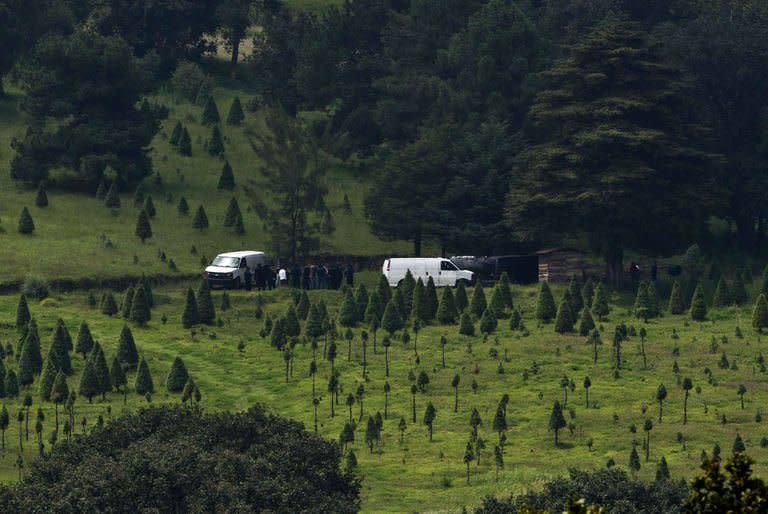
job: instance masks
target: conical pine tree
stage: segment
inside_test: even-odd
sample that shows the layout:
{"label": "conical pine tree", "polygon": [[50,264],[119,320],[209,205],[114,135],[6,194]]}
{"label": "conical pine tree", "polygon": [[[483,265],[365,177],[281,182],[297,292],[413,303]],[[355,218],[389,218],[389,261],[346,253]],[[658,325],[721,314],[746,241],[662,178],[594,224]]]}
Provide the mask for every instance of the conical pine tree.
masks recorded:
{"label": "conical pine tree", "polygon": [[215,156],[221,155],[225,152],[224,144],[221,132],[218,125],[214,125],[212,129],[210,138],[207,142],[207,150],[210,155]]}
{"label": "conical pine tree", "polygon": [[113,209],[120,208],[121,202],[116,181],[113,181],[108,190],[104,198],[104,203],[106,207]]}
{"label": "conical pine tree", "polygon": [[579,335],[585,337],[589,335],[595,327],[595,324],[589,309],[585,307],[582,311],[579,327]]}
{"label": "conical pine tree", "polygon": [[143,284],[139,284],[136,289],[132,301],[129,319],[133,322],[143,326],[149,321],[151,320],[151,312],[146,292]]}
{"label": "conical pine tree", "polygon": [[672,288],[670,295],[668,309],[670,313],[676,315],[682,314],[686,311],[686,306],[683,298],[682,289],[679,282],[675,281]]}
{"label": "conical pine tree", "polygon": [[384,309],[384,306],[378,290],[373,290],[370,295],[364,317],[364,323],[371,324],[375,320],[380,324]]}
{"label": "conical pine tree", "polygon": [[197,210],[192,223],[193,228],[200,230],[206,229],[209,225],[208,218],[202,205],[200,205]]}
{"label": "conical pine tree", "polygon": [[184,127],[180,138],[178,146],[179,152],[182,156],[192,156],[192,144],[190,135],[186,127]]}
{"label": "conical pine tree", "polygon": [[88,356],[80,378],[80,382],[78,392],[79,395],[87,398],[90,404],[94,396],[97,396],[101,391],[101,386],[96,368],[96,361],[99,348],[97,344],[95,344]]}
{"label": "conical pine tree", "polygon": [[753,311],[752,322],[752,326],[759,331],[762,331],[762,329],[768,327],[768,302],[764,293],[761,293],[758,297]]}
{"label": "conical pine tree", "polygon": [[707,308],[702,287],[700,283],[696,288],[691,302],[691,319],[695,321],[704,321],[707,316]]}
{"label": "conical pine tree", "polygon": [[78,331],[75,348],[75,352],[82,354],[85,359],[93,346],[94,341],[89,327],[86,321],[82,321]]}
{"label": "conical pine tree", "polygon": [[116,356],[126,370],[135,368],[139,361],[138,353],[133,335],[128,325],[126,323],[122,329],[120,334],[118,348]]}
{"label": "conical pine tree", "polygon": [[232,168],[228,161],[225,160],[217,185],[217,189],[222,190],[233,190],[235,187],[235,180]]}
{"label": "conical pine tree", "polygon": [[422,322],[426,322],[428,317],[428,308],[425,287],[420,277],[413,289],[413,296],[411,304],[412,306],[410,317],[414,320],[419,320]]}
{"label": "conical pine tree", "polygon": [[43,181],[39,185],[36,196],[35,203],[36,206],[42,208],[47,207],[49,204],[46,190]]}
{"label": "conical pine tree", "polygon": [[188,215],[189,211],[189,206],[187,201],[185,197],[182,196],[179,201],[177,208],[177,212],[181,215],[185,216]]}
{"label": "conical pine tree", "polygon": [[578,316],[583,306],[583,302],[581,292],[581,283],[578,279],[576,275],[572,275],[568,286],[568,290],[570,294],[571,302],[571,308],[573,316]]}
{"label": "conical pine tree", "polygon": [[487,307],[487,303],[482,284],[479,280],[475,286],[473,292],[472,298],[470,306],[470,311],[473,315],[479,319],[483,314]]}
{"label": "conical pine tree", "polygon": [[465,281],[460,281],[456,287],[455,300],[457,311],[461,313],[469,306],[469,300],[466,291]]}
{"label": "conical pine tree", "polygon": [[154,386],[149,367],[144,357],[142,357],[139,363],[134,384],[134,389],[138,395],[143,395],[154,393]]}
{"label": "conical pine tree", "polygon": [[218,109],[213,96],[209,96],[204,106],[201,120],[202,124],[207,125],[214,125],[220,122],[220,117]]}
{"label": "conical pine tree", "polygon": [[54,363],[57,370],[61,370],[66,375],[71,375],[73,371],[69,354],[69,350],[66,336],[64,330],[57,324],[57,328],[54,332],[54,336],[48,353],[47,359],[52,361]]}
{"label": "conical pine tree", "polygon": [[38,374],[42,372],[43,359],[41,353],[41,348],[38,330],[36,321],[33,317],[29,323],[22,349],[22,353],[27,353],[29,357],[33,373]]}
{"label": "conical pine tree", "polygon": [[494,312],[492,308],[488,306],[481,317],[479,326],[481,333],[486,334],[492,333],[496,330],[498,321]]}
{"label": "conical pine tree", "polygon": [[339,311],[338,320],[341,326],[348,327],[354,327],[356,324],[359,317],[358,314],[358,306],[351,289],[347,289],[344,296],[344,299]]}
{"label": "conical pine tree", "polygon": [[59,371],[54,360],[50,359],[47,359],[39,382],[39,393],[41,398],[45,401],[49,401],[51,392],[56,376]]}
{"label": "conical pine tree", "polygon": [[454,324],[458,315],[453,294],[449,287],[444,287],[436,318],[439,323],[444,325],[449,324]]}
{"label": "conical pine tree", "polygon": [[169,139],[169,143],[174,146],[178,146],[180,141],[183,129],[180,121],[177,121],[172,131],[172,133]]}
{"label": "conical pine tree", "polygon": [[301,332],[301,327],[294,306],[290,305],[287,310],[284,319],[285,325],[284,325],[286,336],[291,337],[298,337]]}
{"label": "conical pine tree", "polygon": [[365,313],[367,309],[369,296],[367,289],[363,283],[359,283],[355,291],[355,299],[357,306],[358,321],[361,322],[365,321]]}
{"label": "conical pine tree", "polygon": [[229,110],[227,118],[227,125],[238,126],[241,124],[245,117],[239,97],[236,96],[233,101]]}
{"label": "conical pine tree", "polygon": [[572,311],[570,302],[568,298],[564,297],[559,307],[555,321],[555,332],[562,334],[572,332],[575,320]]}
{"label": "conical pine tree", "polygon": [[397,331],[402,329],[404,325],[404,321],[400,314],[399,309],[396,304],[394,297],[387,304],[384,311],[381,322],[381,327],[392,336]]}
{"label": "conical pine tree", "polygon": [[166,380],[166,387],[169,392],[176,393],[182,392],[183,389],[189,378],[189,374],[183,360],[177,356],[174,360]]}
{"label": "conical pine tree", "polygon": [[195,295],[192,289],[188,288],[185,305],[182,317],[182,324],[184,328],[190,328],[200,322],[198,307]]}
{"label": "conical pine tree", "polygon": [[102,301],[101,308],[101,312],[108,316],[112,316],[118,312],[118,307],[112,292],[107,292],[104,296]]}
{"label": "conical pine tree", "polygon": [[99,388],[99,392],[104,399],[106,393],[112,391],[111,379],[109,370],[103,350],[99,344],[95,343],[92,351],[92,355],[95,351],[95,372],[98,379]]}
{"label": "conical pine tree", "polygon": [[498,283],[497,283],[495,288],[499,290],[503,301],[506,308],[511,310],[514,309],[514,305],[510,281],[508,273],[506,271],[501,273]]}
{"label": "conical pine tree", "polygon": [[404,279],[399,284],[397,289],[401,291],[405,309],[400,311],[403,319],[407,318],[412,309],[413,290],[416,285],[416,281],[409,268],[406,272]]}
{"label": "conical pine tree", "polygon": [[18,223],[18,232],[25,235],[32,234],[35,229],[35,225],[30,213],[27,207],[23,207],[20,216]]}
{"label": "conical pine tree", "polygon": [[472,317],[466,310],[461,314],[459,332],[462,335],[470,336],[474,336],[475,332],[475,329]]}
{"label": "conical pine tree", "polygon": [[26,327],[31,319],[31,316],[27,300],[25,294],[21,293],[17,307],[16,318],[16,328],[19,330]]}
{"label": "conical pine tree", "polygon": [[748,297],[745,285],[744,280],[741,273],[736,273],[732,284],[730,290],[730,300],[737,305],[742,305],[747,301]]}
{"label": "conical pine tree", "polygon": [[156,210],[151,194],[146,196],[146,197],[143,203],[143,209],[151,219],[156,216]]}
{"label": "conical pine tree", "polygon": [[310,303],[308,295],[304,289],[301,294],[298,302],[296,306],[296,311],[297,317],[301,320],[307,320],[310,308]]}
{"label": "conical pine tree", "polygon": [[427,319],[424,321],[430,321],[434,320],[439,306],[436,287],[433,277],[431,275],[425,284],[425,293],[426,311]]}
{"label": "conical pine tree", "polygon": [[542,280],[539,290],[536,311],[536,319],[546,323],[552,320],[557,314],[554,298],[553,297],[548,282]]}
{"label": "conical pine tree", "polygon": [[129,319],[131,311],[133,300],[135,293],[135,288],[132,286],[130,286],[126,289],[121,306],[121,314],[124,319]]}
{"label": "conical pine tree", "polygon": [[142,243],[151,238],[153,234],[148,214],[147,214],[146,210],[142,209],[139,214],[137,220],[135,231],[135,235],[139,238]]}
{"label": "conical pine tree", "polygon": [[112,384],[116,390],[125,392],[125,388],[127,387],[127,378],[125,372],[121,363],[117,356],[115,356],[110,367],[110,378]]}
{"label": "conical pine tree", "polygon": [[224,227],[233,227],[235,224],[238,216],[242,216],[238,203],[235,197],[232,197],[229,203],[224,219]]}
{"label": "conical pine tree", "polygon": [[721,276],[717,284],[713,298],[712,303],[713,308],[722,308],[727,306],[731,303],[728,285],[725,279],[725,277]]}
{"label": "conical pine tree", "polygon": [[634,307],[634,313],[637,318],[644,320],[650,319],[650,303],[648,293],[648,283],[644,281],[641,281],[638,286]]}
{"label": "conical pine tree", "polygon": [[597,316],[598,320],[602,321],[603,317],[608,315],[610,311],[610,308],[608,304],[608,295],[604,284],[601,282],[596,286],[592,303],[592,314]]}

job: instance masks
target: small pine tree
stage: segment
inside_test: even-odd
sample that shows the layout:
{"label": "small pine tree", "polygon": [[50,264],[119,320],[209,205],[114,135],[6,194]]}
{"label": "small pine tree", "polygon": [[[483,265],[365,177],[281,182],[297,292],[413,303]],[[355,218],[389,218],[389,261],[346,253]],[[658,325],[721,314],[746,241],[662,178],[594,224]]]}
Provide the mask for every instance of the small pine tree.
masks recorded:
{"label": "small pine tree", "polygon": [[284,319],[284,325],[285,333],[287,337],[297,337],[301,334],[301,329],[297,314],[295,309],[293,305],[290,305],[287,310]]}
{"label": "small pine tree", "polygon": [[127,324],[124,324],[120,334],[118,348],[116,356],[124,367],[127,369],[132,369],[138,364],[138,353],[134,339],[131,331]]}
{"label": "small pine tree", "polygon": [[215,156],[222,155],[224,152],[224,144],[221,132],[218,125],[214,125],[212,129],[210,138],[207,143],[207,150],[210,155]]}
{"label": "small pine tree", "polygon": [[738,432],[734,441],[732,449],[733,453],[744,453],[746,450],[746,448],[743,440],[740,435]]}
{"label": "small pine tree", "polygon": [[361,322],[365,321],[365,313],[367,309],[369,296],[366,288],[364,284],[360,283],[357,287],[355,293],[355,299],[357,306],[358,321]]}
{"label": "small pine tree", "polygon": [[704,296],[703,288],[700,283],[696,288],[693,295],[691,303],[691,319],[695,321],[702,321],[706,320],[707,314],[707,308]]}
{"label": "small pine tree", "polygon": [[514,309],[514,305],[513,301],[510,281],[508,273],[506,271],[501,273],[499,280],[496,287],[500,292],[504,304],[507,309]]}
{"label": "small pine tree", "polygon": [[364,317],[364,322],[370,324],[376,321],[380,324],[383,313],[384,307],[379,290],[373,290],[370,295]]}
{"label": "small pine tree", "polygon": [[135,231],[135,235],[141,240],[142,244],[148,239],[152,237],[153,234],[149,219],[149,215],[147,214],[146,210],[142,209],[139,214],[137,220]]}
{"label": "small pine tree", "polygon": [[238,216],[242,216],[238,203],[235,197],[232,197],[229,203],[224,219],[224,227],[233,227],[237,220]]}
{"label": "small pine tree", "polygon": [[39,393],[41,398],[46,401],[50,401],[50,396],[54,381],[59,371],[54,360],[49,358],[46,361],[39,383]]}
{"label": "small pine tree", "polygon": [[354,327],[356,324],[359,317],[358,314],[358,307],[351,289],[347,289],[344,298],[342,305],[339,311],[338,320],[341,326],[348,327]]}
{"label": "small pine tree", "polygon": [[87,358],[80,378],[80,382],[78,391],[78,395],[88,398],[89,403],[92,403],[92,399],[101,392],[99,377],[97,374],[96,365],[97,356],[99,349],[97,342],[95,344]]}
{"label": "small pine tree", "polygon": [[19,393],[19,383],[18,378],[14,370],[8,369],[5,376],[5,396],[9,398],[14,398],[18,397]]}
{"label": "small pine tree", "polygon": [[229,160],[225,160],[218,182],[217,187],[218,190],[233,190],[235,187],[235,180],[232,168],[228,161]]}
{"label": "small pine tree", "polygon": [[497,319],[493,309],[488,306],[484,312],[480,320],[480,329],[481,333],[486,334],[492,333],[496,330],[497,326]]}
{"label": "small pine tree", "polygon": [[490,307],[498,318],[506,318],[506,305],[503,298],[503,296],[497,284],[492,293]]}
{"label": "small pine tree", "polygon": [[520,311],[514,308],[510,317],[510,321],[509,325],[511,330],[520,330],[522,323],[522,317]]}
{"label": "small pine tree", "polygon": [[465,310],[461,315],[459,333],[462,335],[470,336],[474,336],[475,332],[475,327],[471,315]]}
{"label": "small pine tree", "polygon": [[553,405],[553,409],[550,416],[549,423],[549,429],[554,431],[555,435],[555,439],[554,441],[556,448],[559,444],[559,431],[567,425],[565,418],[563,414],[562,408],[559,401],[555,400]]}
{"label": "small pine tree", "polygon": [[17,306],[16,321],[16,328],[20,330],[26,327],[31,319],[31,315],[29,309],[27,300],[26,295],[22,293],[20,296],[19,301]]}
{"label": "small pine tree", "polygon": [[579,336],[585,337],[589,335],[595,327],[595,324],[589,309],[587,308],[583,308],[579,328]]}
{"label": "small pine tree", "polygon": [[144,357],[142,357],[139,363],[136,376],[135,378],[134,389],[136,393],[142,396],[153,393],[154,389],[153,381],[151,375],[148,365]]}
{"label": "small pine tree", "polygon": [[205,125],[214,125],[220,122],[220,117],[218,109],[214,99],[212,95],[207,98],[202,114],[201,123]]}
{"label": "small pine tree", "polygon": [[234,231],[237,235],[241,235],[245,234],[245,228],[242,214],[238,214],[234,225]]}
{"label": "small pine tree", "polygon": [[227,118],[227,124],[234,126],[239,126],[243,121],[245,117],[239,97],[236,96],[233,101],[229,110]]}
{"label": "small pine tree", "polygon": [[296,311],[297,317],[301,320],[307,320],[309,314],[310,306],[310,302],[306,291],[302,291],[302,292],[299,298],[299,301],[296,306]]}
{"label": "small pine tree", "polygon": [[113,359],[112,364],[110,368],[110,376],[111,382],[114,388],[119,391],[123,388],[124,393],[127,386],[127,378],[124,369],[119,359],[116,355]]}
{"label": "small pine tree", "polygon": [[96,199],[104,201],[107,192],[107,188],[103,178],[99,180],[99,182],[95,195]]}
{"label": "small pine tree", "polygon": [[[305,335],[312,339],[316,339],[322,336],[324,332],[323,329],[323,322],[322,313],[316,304],[310,305],[306,319],[305,328]],[[265,331],[266,329],[266,319],[265,321]]]}
{"label": "small pine tree", "polygon": [[603,283],[601,282],[596,286],[594,296],[592,303],[592,314],[596,315],[599,321],[602,321],[603,317],[609,314],[610,310],[608,303],[608,299],[607,292]]}
{"label": "small pine tree", "polygon": [[173,362],[166,381],[166,387],[169,392],[174,393],[178,393],[182,391],[189,378],[189,375],[186,367],[182,359],[177,356]]}
{"label": "small pine tree", "polygon": [[759,331],[762,331],[762,329],[768,327],[768,302],[764,293],[761,293],[758,297],[753,311],[752,322],[753,327]]}
{"label": "small pine tree", "polygon": [[555,332],[562,334],[572,332],[574,323],[575,323],[574,316],[571,309],[571,304],[568,298],[564,297],[559,307],[555,321]]}
{"label": "small pine tree", "polygon": [[285,328],[285,320],[282,316],[281,318],[279,318],[273,323],[272,328],[270,335],[271,339],[271,345],[276,348],[282,349],[286,342],[288,336],[287,336]]}
{"label": "small pine tree", "polygon": [[151,194],[145,198],[143,205],[143,209],[151,219],[156,216],[156,210]]}
{"label": "small pine tree", "polygon": [[629,463],[629,467],[633,474],[634,475],[640,470],[641,466],[639,455],[635,447],[633,446],[630,456]]}
{"label": "small pine tree", "polygon": [[52,343],[48,354],[48,358],[53,360],[57,369],[61,370],[66,375],[71,375],[73,371],[69,354],[71,342],[71,339],[62,319],[58,321]]}
{"label": "small pine tree", "polygon": [[581,289],[581,294],[583,305],[591,310],[594,293],[594,284],[591,278],[589,278]]}
{"label": "small pine tree", "polygon": [[394,298],[387,303],[382,317],[381,324],[382,328],[392,336],[397,331],[403,328],[404,322]]}
{"label": "small pine tree", "polygon": [[184,127],[180,138],[178,147],[180,155],[185,156],[192,156],[192,144],[190,135],[186,127]]}
{"label": "small pine tree", "polygon": [[634,307],[634,313],[637,318],[647,321],[651,314],[650,303],[648,293],[648,283],[644,281],[641,281],[638,287]]}
{"label": "small pine tree", "polygon": [[182,326],[185,328],[190,328],[200,322],[200,320],[197,302],[195,295],[192,289],[188,288],[185,305],[182,317]]}
{"label": "small pine tree", "polygon": [[183,129],[180,121],[177,121],[172,131],[169,141],[170,144],[174,146],[178,146],[181,138]]}
{"label": "small pine tree", "polygon": [[106,207],[113,209],[120,208],[121,206],[121,201],[120,199],[116,181],[113,181],[104,199],[104,203]]}
{"label": "small pine tree", "polygon": [[670,295],[668,309],[671,314],[678,315],[682,314],[686,311],[686,306],[683,298],[682,289],[679,282],[675,281],[672,288]]}
{"label": "small pine tree", "polygon": [[35,225],[30,213],[27,207],[23,207],[20,216],[18,223],[18,233],[25,235],[32,234],[35,229]]}
{"label": "small pine tree", "polygon": [[110,373],[103,350],[100,345],[96,342],[92,351],[92,355],[95,351],[95,361],[94,359],[95,372],[98,379],[99,388],[99,392],[104,399],[106,392],[111,392],[112,388]]}
{"label": "small pine tree", "polygon": [[422,322],[426,322],[428,318],[428,308],[423,281],[419,278],[414,287],[412,295],[413,295],[411,303],[412,306],[410,315],[413,320],[419,320]]}
{"label": "small pine tree", "polygon": [[669,480],[671,476],[670,473],[667,462],[664,456],[662,456],[659,462],[656,473],[655,481],[660,482]]}
{"label": "small pine tree", "polygon": [[469,302],[464,281],[460,281],[456,288],[455,299],[456,307],[458,312],[462,312],[469,306]]}
{"label": "small pine tree", "polygon": [[425,290],[426,321],[430,321],[435,319],[439,304],[437,294],[437,289],[433,278],[431,275],[426,283]]}
{"label": "small pine tree", "polygon": [[112,292],[108,291],[104,296],[102,300],[101,307],[101,312],[108,316],[112,316],[118,312],[118,307]]}
{"label": "small pine tree", "polygon": [[49,203],[46,190],[43,181],[39,185],[36,196],[35,203],[36,206],[41,208],[48,207]]}
{"label": "small pine tree", "polygon": [[86,321],[82,321],[78,333],[75,347],[75,351],[83,355],[85,359],[93,347],[94,341],[90,330]]}
{"label": "small pine tree", "polygon": [[136,289],[132,301],[129,318],[131,321],[143,326],[149,321],[151,320],[151,312],[146,292],[144,287],[141,283]]}
{"label": "small pine tree", "polygon": [[731,303],[729,291],[727,281],[726,283],[725,277],[721,276],[717,284],[713,298],[712,303],[713,308],[722,308],[727,306]]}
{"label": "small pine tree", "polygon": [[550,321],[555,317],[557,313],[554,299],[551,292],[548,282],[542,281],[540,285],[537,302],[536,313],[536,319],[546,323]]}
{"label": "small pine tree", "polygon": [[575,318],[579,313],[584,306],[582,297],[581,292],[582,287],[580,282],[575,274],[571,278],[568,286],[568,290],[570,294],[571,310]]}
{"label": "small pine tree", "polygon": [[412,308],[413,291],[416,285],[416,281],[413,276],[410,270],[407,270],[404,278],[400,283],[397,288],[401,293],[404,309],[401,309],[401,316],[406,320]]}
{"label": "small pine tree", "polygon": [[203,206],[201,204],[197,210],[193,220],[193,225],[192,223],[193,228],[200,230],[207,229],[209,226],[208,218],[205,211]]}
{"label": "small pine tree", "polygon": [[[20,353],[20,360],[25,358],[25,356],[29,359],[29,363],[33,374],[39,374],[42,370],[43,361],[41,351],[39,335],[37,325],[34,318],[29,321],[27,332]],[[19,373],[20,377],[21,380],[21,373]],[[23,383],[22,383],[22,385],[28,385]]]}
{"label": "small pine tree", "polygon": [[135,290],[133,286],[129,286],[126,290],[121,306],[121,314],[124,319],[129,319],[132,306],[133,298],[135,294]]}
{"label": "small pine tree", "polygon": [[487,303],[482,284],[479,280],[474,288],[474,289],[470,306],[470,311],[473,315],[479,319],[487,309]]}
{"label": "small pine tree", "polygon": [[443,290],[442,296],[436,317],[438,322],[443,325],[454,324],[458,315],[452,290],[446,286]]}
{"label": "small pine tree", "polygon": [[177,212],[181,215],[185,216],[188,215],[189,211],[189,206],[187,200],[182,196],[177,207]]}

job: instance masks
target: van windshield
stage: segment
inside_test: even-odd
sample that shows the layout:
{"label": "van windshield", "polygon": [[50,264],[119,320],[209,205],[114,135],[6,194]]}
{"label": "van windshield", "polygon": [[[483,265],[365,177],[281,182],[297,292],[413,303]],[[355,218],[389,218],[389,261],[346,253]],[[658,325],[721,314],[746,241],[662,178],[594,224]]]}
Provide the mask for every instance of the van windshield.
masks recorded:
{"label": "van windshield", "polygon": [[236,257],[217,256],[212,263],[213,267],[214,266],[233,268],[238,268],[240,259]]}

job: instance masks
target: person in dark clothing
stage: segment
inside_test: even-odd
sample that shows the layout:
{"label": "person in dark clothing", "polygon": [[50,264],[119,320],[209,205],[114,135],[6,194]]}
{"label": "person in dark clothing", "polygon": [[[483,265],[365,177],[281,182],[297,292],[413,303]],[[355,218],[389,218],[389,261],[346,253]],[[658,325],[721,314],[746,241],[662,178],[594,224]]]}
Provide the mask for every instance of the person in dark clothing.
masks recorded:
{"label": "person in dark clothing", "polygon": [[250,291],[252,290],[252,274],[249,267],[248,269],[247,266],[244,273],[244,285],[245,291],[249,292]]}
{"label": "person in dark clothing", "polygon": [[652,282],[657,280],[657,275],[658,269],[657,262],[654,260],[651,267],[651,278]]}
{"label": "person in dark clothing", "polygon": [[317,267],[318,288],[323,289],[327,289],[327,269],[324,264]]}
{"label": "person in dark clothing", "polygon": [[348,286],[353,287],[354,285],[354,270],[351,263],[348,263],[345,270],[344,275],[345,281]]}
{"label": "person in dark clothing", "polygon": [[266,286],[268,290],[272,290],[276,287],[275,280],[276,276],[273,268],[274,267],[270,266],[266,268],[265,279],[266,277]]}
{"label": "person in dark clothing", "polygon": [[291,287],[296,288],[301,288],[301,269],[295,262],[290,270],[290,279]]}
{"label": "person in dark clothing", "polygon": [[259,263],[255,269],[254,276],[255,286],[258,291],[263,291],[265,287],[264,270],[263,264]]}
{"label": "person in dark clothing", "polygon": [[302,270],[302,288],[306,290],[310,289],[310,269],[309,265],[305,265]]}

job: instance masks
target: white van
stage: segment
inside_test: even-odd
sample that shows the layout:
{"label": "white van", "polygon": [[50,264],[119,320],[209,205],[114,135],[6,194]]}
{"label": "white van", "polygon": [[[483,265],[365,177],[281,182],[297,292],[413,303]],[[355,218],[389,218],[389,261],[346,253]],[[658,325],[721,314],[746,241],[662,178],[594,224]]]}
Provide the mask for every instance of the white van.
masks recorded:
{"label": "white van", "polygon": [[470,285],[473,279],[473,272],[459,269],[449,259],[441,258],[390,258],[383,262],[382,272],[391,287],[396,287],[405,276],[409,269],[415,280],[421,278],[425,285],[431,276],[437,287],[455,287],[461,280]]}
{"label": "white van", "polygon": [[239,251],[219,254],[205,270],[204,276],[211,288],[241,288],[245,282],[245,270],[249,269],[253,280],[254,271],[258,264],[266,265],[266,257],[264,252],[254,251]]}

